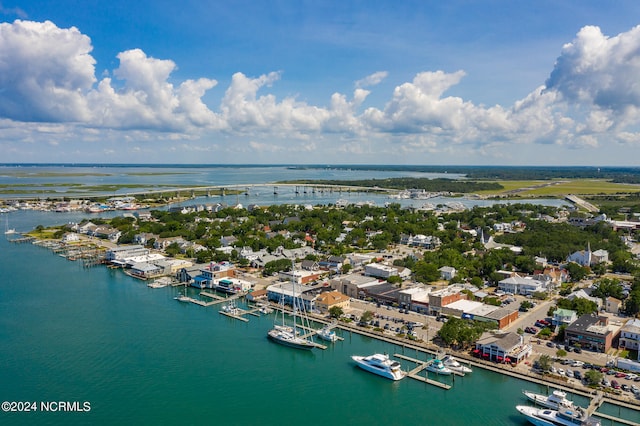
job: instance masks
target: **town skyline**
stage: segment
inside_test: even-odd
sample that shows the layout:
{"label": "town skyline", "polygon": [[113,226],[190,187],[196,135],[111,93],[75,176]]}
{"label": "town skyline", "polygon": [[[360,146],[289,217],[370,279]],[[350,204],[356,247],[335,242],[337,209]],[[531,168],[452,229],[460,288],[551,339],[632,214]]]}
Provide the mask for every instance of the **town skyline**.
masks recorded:
{"label": "town skyline", "polygon": [[640,88],[636,83],[640,68],[640,5],[630,1],[617,2],[615,9],[597,1],[523,4],[508,2],[366,2],[329,3],[269,2],[197,3],[145,2],[82,6],[64,0],[51,5],[30,1],[0,3],[0,124],[0,148],[5,163],[274,164],[353,164],[637,166],[640,150]]}

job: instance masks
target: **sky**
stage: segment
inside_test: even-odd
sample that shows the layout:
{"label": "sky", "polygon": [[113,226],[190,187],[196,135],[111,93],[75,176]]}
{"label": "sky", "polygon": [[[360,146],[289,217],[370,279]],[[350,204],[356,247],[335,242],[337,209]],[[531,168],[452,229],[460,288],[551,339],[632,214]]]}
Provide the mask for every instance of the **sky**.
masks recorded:
{"label": "sky", "polygon": [[269,0],[93,1],[61,0],[53,2],[0,0],[0,163],[337,164],[576,166],[640,166],[640,4],[637,0],[608,2],[599,0],[479,0],[475,1],[387,0],[343,1]]}

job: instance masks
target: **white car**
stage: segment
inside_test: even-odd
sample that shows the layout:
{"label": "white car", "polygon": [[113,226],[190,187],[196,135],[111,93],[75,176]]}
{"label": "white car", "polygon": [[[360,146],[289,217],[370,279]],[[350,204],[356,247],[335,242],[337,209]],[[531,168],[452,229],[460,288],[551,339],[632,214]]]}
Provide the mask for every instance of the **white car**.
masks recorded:
{"label": "white car", "polygon": [[562,368],[558,368],[557,370],[557,374],[561,375],[565,375],[565,370]]}
{"label": "white car", "polygon": [[569,369],[567,369],[565,374],[566,374],[567,377],[572,378],[574,377],[573,371]]}
{"label": "white car", "polygon": [[636,374],[630,373],[628,374],[627,374],[625,378],[628,380],[635,380],[638,376]]}
{"label": "white car", "polygon": [[576,368],[578,367],[582,367],[584,364],[584,362],[580,361],[577,360],[572,363],[572,367]]}

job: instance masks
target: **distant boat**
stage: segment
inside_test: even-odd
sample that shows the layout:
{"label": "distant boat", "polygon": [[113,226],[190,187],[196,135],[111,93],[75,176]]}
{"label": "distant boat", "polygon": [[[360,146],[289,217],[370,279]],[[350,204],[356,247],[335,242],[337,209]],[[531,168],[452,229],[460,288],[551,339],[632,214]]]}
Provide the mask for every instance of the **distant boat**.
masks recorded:
{"label": "distant boat", "polygon": [[5,222],[5,229],[4,234],[6,235],[15,234],[16,232],[17,231],[13,228],[9,228],[8,220],[8,216],[7,215]]}

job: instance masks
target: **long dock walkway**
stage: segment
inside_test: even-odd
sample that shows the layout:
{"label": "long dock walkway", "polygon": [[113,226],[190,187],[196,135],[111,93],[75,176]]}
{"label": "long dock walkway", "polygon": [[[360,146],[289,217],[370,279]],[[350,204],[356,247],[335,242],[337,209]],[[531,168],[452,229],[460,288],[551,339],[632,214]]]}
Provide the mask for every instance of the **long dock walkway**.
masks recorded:
{"label": "long dock walkway", "polygon": [[428,377],[419,375],[419,373],[426,369],[434,360],[424,361],[416,359],[400,354],[394,354],[393,356],[401,359],[415,363],[417,366],[411,370],[407,373],[407,377],[427,383],[441,388],[447,390],[451,389],[452,386],[435,380],[429,379]]}

